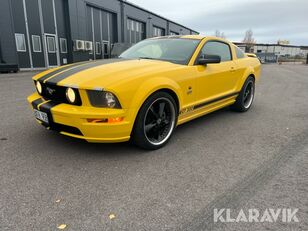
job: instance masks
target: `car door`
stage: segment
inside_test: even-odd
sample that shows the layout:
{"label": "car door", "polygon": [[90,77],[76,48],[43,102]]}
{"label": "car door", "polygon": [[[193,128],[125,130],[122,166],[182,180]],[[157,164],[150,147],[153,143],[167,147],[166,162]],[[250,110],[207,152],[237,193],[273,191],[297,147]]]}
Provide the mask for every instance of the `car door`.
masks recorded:
{"label": "car door", "polygon": [[229,44],[221,41],[212,40],[206,42],[203,47],[199,55],[199,57],[203,55],[218,55],[222,58],[220,63],[203,65],[196,65],[196,80],[197,92],[196,97],[198,102],[214,101],[230,94],[234,92],[237,80],[236,71],[236,64],[232,57],[232,53],[231,48]]}

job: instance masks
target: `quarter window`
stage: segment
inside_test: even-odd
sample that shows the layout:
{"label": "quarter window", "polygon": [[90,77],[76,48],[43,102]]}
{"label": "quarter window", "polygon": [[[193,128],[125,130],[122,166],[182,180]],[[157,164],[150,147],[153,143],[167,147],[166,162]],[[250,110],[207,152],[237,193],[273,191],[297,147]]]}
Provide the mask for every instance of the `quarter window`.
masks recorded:
{"label": "quarter window", "polygon": [[24,34],[20,34],[16,33],[15,35],[16,47],[18,52],[26,52],[26,45],[25,38]]}
{"label": "quarter window", "polygon": [[236,55],[238,59],[244,58],[245,56],[244,52],[239,48],[237,47],[235,47],[236,51]]}
{"label": "quarter window", "polygon": [[60,45],[61,53],[67,53],[67,40],[64,38],[60,38]]}
{"label": "quarter window", "polygon": [[232,59],[230,48],[226,43],[215,41],[208,41],[204,46],[201,51],[202,55],[217,55],[221,57],[221,61],[223,61],[221,62],[233,60]]}
{"label": "quarter window", "polygon": [[32,40],[33,52],[39,52],[43,51],[41,49],[41,41],[40,36],[36,35],[32,35]]}

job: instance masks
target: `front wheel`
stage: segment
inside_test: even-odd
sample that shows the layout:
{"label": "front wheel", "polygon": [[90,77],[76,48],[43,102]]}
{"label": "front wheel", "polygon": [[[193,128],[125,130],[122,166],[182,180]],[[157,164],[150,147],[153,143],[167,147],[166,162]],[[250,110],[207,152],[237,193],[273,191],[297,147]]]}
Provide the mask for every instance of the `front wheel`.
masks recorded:
{"label": "front wheel", "polygon": [[176,125],[177,117],[177,109],[176,104],[172,96],[165,92],[157,92],[150,96],[145,102],[142,106],[140,110],[136,119],[133,131],[132,136],[133,141],[136,145],[145,149],[153,150],[158,149],[165,145],[169,140],[173,132]]}
{"label": "front wheel", "polygon": [[246,112],[251,106],[254,99],[255,87],[255,81],[253,77],[251,76],[249,77],[248,77],[243,86],[240,92],[238,97],[237,97],[236,101],[231,107],[232,110],[240,112]]}

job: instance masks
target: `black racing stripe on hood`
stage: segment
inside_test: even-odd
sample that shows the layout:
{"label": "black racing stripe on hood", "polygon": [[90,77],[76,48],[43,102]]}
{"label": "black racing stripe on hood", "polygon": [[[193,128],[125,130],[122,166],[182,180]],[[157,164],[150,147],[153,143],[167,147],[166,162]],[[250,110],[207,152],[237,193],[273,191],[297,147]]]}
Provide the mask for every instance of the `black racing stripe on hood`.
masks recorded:
{"label": "black racing stripe on hood", "polygon": [[102,60],[90,62],[84,65],[82,65],[73,69],[69,70],[57,75],[54,77],[48,80],[47,79],[47,83],[54,84],[56,84],[61,81],[68,77],[82,71],[95,67],[102,65],[107,64],[124,61],[126,59],[109,59],[105,60]]}
{"label": "black racing stripe on hood", "polygon": [[48,118],[49,122],[49,124],[45,124],[47,123],[42,122],[43,125],[47,127],[52,126],[54,124],[52,115],[51,110],[54,107],[62,103],[59,102],[51,101],[49,101],[45,103],[41,105],[40,104],[39,110],[43,112],[47,113]]}
{"label": "black racing stripe on hood", "polygon": [[49,113],[50,113],[51,108],[60,104],[60,102],[50,101],[48,102],[47,102],[41,105],[39,109],[44,112]]}
{"label": "black racing stripe on hood", "polygon": [[40,82],[45,80],[52,76],[57,74],[61,72],[76,66],[84,64],[85,63],[79,63],[81,62],[73,64],[72,65],[64,66],[58,69],[47,74],[43,76],[38,79]]}

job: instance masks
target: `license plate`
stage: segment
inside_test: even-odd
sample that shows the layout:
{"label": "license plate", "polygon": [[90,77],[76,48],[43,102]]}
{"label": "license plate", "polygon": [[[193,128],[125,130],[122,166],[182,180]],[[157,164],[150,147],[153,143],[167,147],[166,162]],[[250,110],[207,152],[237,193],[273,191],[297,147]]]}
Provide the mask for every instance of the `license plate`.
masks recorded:
{"label": "license plate", "polygon": [[49,124],[48,116],[47,113],[39,111],[35,109],[34,108],[34,112],[35,118],[48,124]]}

